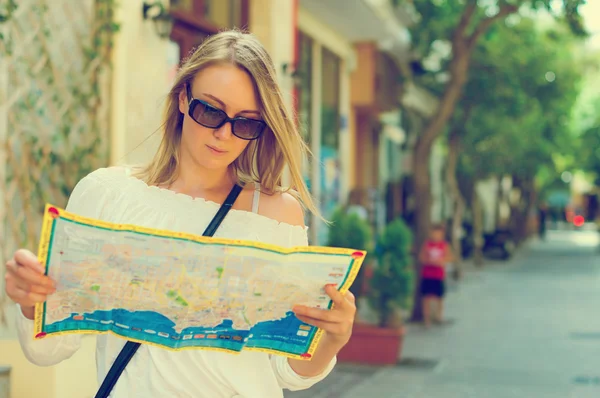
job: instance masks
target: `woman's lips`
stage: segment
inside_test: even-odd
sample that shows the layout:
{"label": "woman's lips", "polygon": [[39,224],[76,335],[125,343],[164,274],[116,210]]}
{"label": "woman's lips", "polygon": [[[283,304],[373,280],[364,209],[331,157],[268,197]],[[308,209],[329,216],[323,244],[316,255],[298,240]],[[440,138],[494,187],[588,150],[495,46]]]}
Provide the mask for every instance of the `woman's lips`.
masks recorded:
{"label": "woman's lips", "polygon": [[227,153],[227,151],[221,150],[217,148],[213,147],[209,145],[206,145],[207,147],[211,152],[212,153],[216,155],[222,155],[226,153]]}

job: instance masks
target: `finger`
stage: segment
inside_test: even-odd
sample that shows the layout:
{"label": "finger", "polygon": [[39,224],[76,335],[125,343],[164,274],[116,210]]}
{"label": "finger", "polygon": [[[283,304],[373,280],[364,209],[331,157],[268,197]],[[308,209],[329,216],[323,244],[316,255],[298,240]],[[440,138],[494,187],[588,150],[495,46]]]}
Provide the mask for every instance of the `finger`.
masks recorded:
{"label": "finger", "polygon": [[335,305],[339,307],[342,307],[347,304],[343,294],[337,290],[336,286],[338,286],[335,284],[329,284],[325,285],[325,291],[327,294],[332,300]]}
{"label": "finger", "polygon": [[12,264],[11,262],[7,263],[7,268],[8,272],[6,272],[5,277],[5,288],[8,295],[11,296],[21,297],[22,296],[15,292],[19,291],[23,291],[27,293],[32,292],[30,293],[40,294],[46,296],[54,293],[56,289],[52,287],[36,285],[33,285],[25,281],[19,277],[16,273],[18,266],[15,265],[13,260]]}
{"label": "finger", "polygon": [[39,262],[37,258],[30,250],[20,249],[15,252],[14,258],[18,265],[37,271],[39,273],[44,273],[45,269]]}
{"label": "finger", "polygon": [[15,287],[14,289],[7,289],[7,293],[12,300],[22,306],[33,306],[37,303],[42,303],[46,301],[47,297],[46,295],[24,291]]}
{"label": "finger", "polygon": [[303,316],[319,320],[329,322],[341,322],[343,319],[339,312],[340,311],[333,310],[316,308],[312,307],[302,306],[294,306],[293,311],[296,316]]}
{"label": "finger", "polygon": [[344,295],[346,300],[350,303],[354,305],[356,300],[354,294],[350,291],[348,290]]}
{"label": "finger", "polygon": [[16,273],[18,266],[16,262],[13,257],[13,259],[9,260],[5,265],[7,272],[7,274],[12,273],[12,274]]}
{"label": "finger", "polygon": [[331,332],[334,327],[336,324],[329,322],[300,315],[296,315],[297,318],[301,321],[309,325],[322,329],[326,331]]}
{"label": "finger", "polygon": [[16,270],[14,274],[17,279],[28,284],[42,286],[48,288],[55,289],[55,283],[48,277],[30,268],[23,266],[17,266]]}
{"label": "finger", "polygon": [[46,295],[49,295],[55,293],[56,289],[45,285],[41,285],[31,284],[22,280],[15,278],[14,282],[17,288],[24,291],[29,292]]}

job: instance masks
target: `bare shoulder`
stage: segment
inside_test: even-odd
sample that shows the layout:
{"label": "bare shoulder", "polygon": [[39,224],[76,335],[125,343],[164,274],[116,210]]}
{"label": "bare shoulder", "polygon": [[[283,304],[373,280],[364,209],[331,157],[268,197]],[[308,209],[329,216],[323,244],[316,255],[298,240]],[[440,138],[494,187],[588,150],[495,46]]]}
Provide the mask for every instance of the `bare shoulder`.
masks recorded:
{"label": "bare shoulder", "polygon": [[305,226],[304,219],[304,211],[298,199],[292,194],[287,192],[277,193],[271,195],[261,194],[260,201],[259,214],[266,216],[280,222],[298,226]]}

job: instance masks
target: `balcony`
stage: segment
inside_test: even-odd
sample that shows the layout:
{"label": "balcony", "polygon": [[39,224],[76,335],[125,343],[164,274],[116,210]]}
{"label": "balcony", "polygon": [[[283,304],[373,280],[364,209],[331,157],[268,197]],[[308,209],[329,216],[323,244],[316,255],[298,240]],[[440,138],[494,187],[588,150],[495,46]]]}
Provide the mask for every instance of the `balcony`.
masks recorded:
{"label": "balcony", "polygon": [[390,0],[300,0],[301,6],[312,15],[328,25],[352,42],[376,42],[380,50],[386,52],[399,61],[406,60],[409,54],[411,39],[408,27],[416,22],[416,18],[405,1],[398,5],[394,5]]}

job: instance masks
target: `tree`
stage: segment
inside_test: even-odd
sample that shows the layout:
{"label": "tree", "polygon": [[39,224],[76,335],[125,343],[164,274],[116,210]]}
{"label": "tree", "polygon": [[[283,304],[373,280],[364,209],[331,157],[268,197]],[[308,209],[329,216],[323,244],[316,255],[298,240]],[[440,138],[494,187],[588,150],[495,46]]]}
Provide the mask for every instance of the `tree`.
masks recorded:
{"label": "tree", "polygon": [[522,199],[514,209],[514,235],[520,240],[526,237],[527,215],[534,205],[535,189],[534,180],[542,167],[555,168],[555,154],[569,152],[574,148],[575,137],[571,121],[575,105],[580,92],[582,71],[579,56],[580,41],[561,26],[544,27],[531,18],[524,18],[515,26],[498,25],[493,27],[474,54],[472,64],[473,71],[465,88],[465,94],[456,114],[465,113],[464,108],[468,109],[470,116],[466,124],[458,126],[453,123],[453,132],[461,142],[461,178],[472,178],[471,187],[480,179],[493,175],[499,176],[508,175],[513,176],[513,181],[523,192]]}
{"label": "tree", "polygon": [[578,134],[577,144],[570,156],[561,158],[563,169],[559,171],[576,170],[580,170],[586,172],[593,179],[596,186],[600,186],[600,82],[600,49],[593,51],[588,51],[585,55],[583,66],[585,73],[585,78],[584,87],[576,106],[576,114],[572,127]]}
{"label": "tree", "polygon": [[[442,60],[438,73],[429,74],[424,77],[424,84],[440,94],[440,103],[437,112],[427,123],[424,129],[419,135],[415,144],[413,160],[414,188],[415,199],[419,205],[416,210],[415,217],[417,248],[425,241],[430,223],[431,199],[429,169],[431,149],[435,141],[445,130],[454,112],[468,78],[471,57],[480,39],[493,24],[515,13],[521,8],[552,10],[552,0],[513,0],[481,1],[469,0],[461,2],[457,1],[429,0],[414,0],[414,4],[422,19],[414,30],[415,45],[417,52],[435,58],[435,54],[444,43],[449,43],[451,51],[447,59]],[[578,12],[579,6],[585,3],[585,0],[562,0],[563,15],[558,17],[563,20],[578,34],[584,34],[582,20]],[[413,319],[420,319],[422,314],[419,306],[414,306]]]}
{"label": "tree", "polygon": [[579,160],[577,166],[584,171],[592,175],[594,179],[594,183],[596,186],[600,186],[600,117],[599,117],[595,124],[584,132],[580,137],[580,146],[576,149],[578,149]]}

